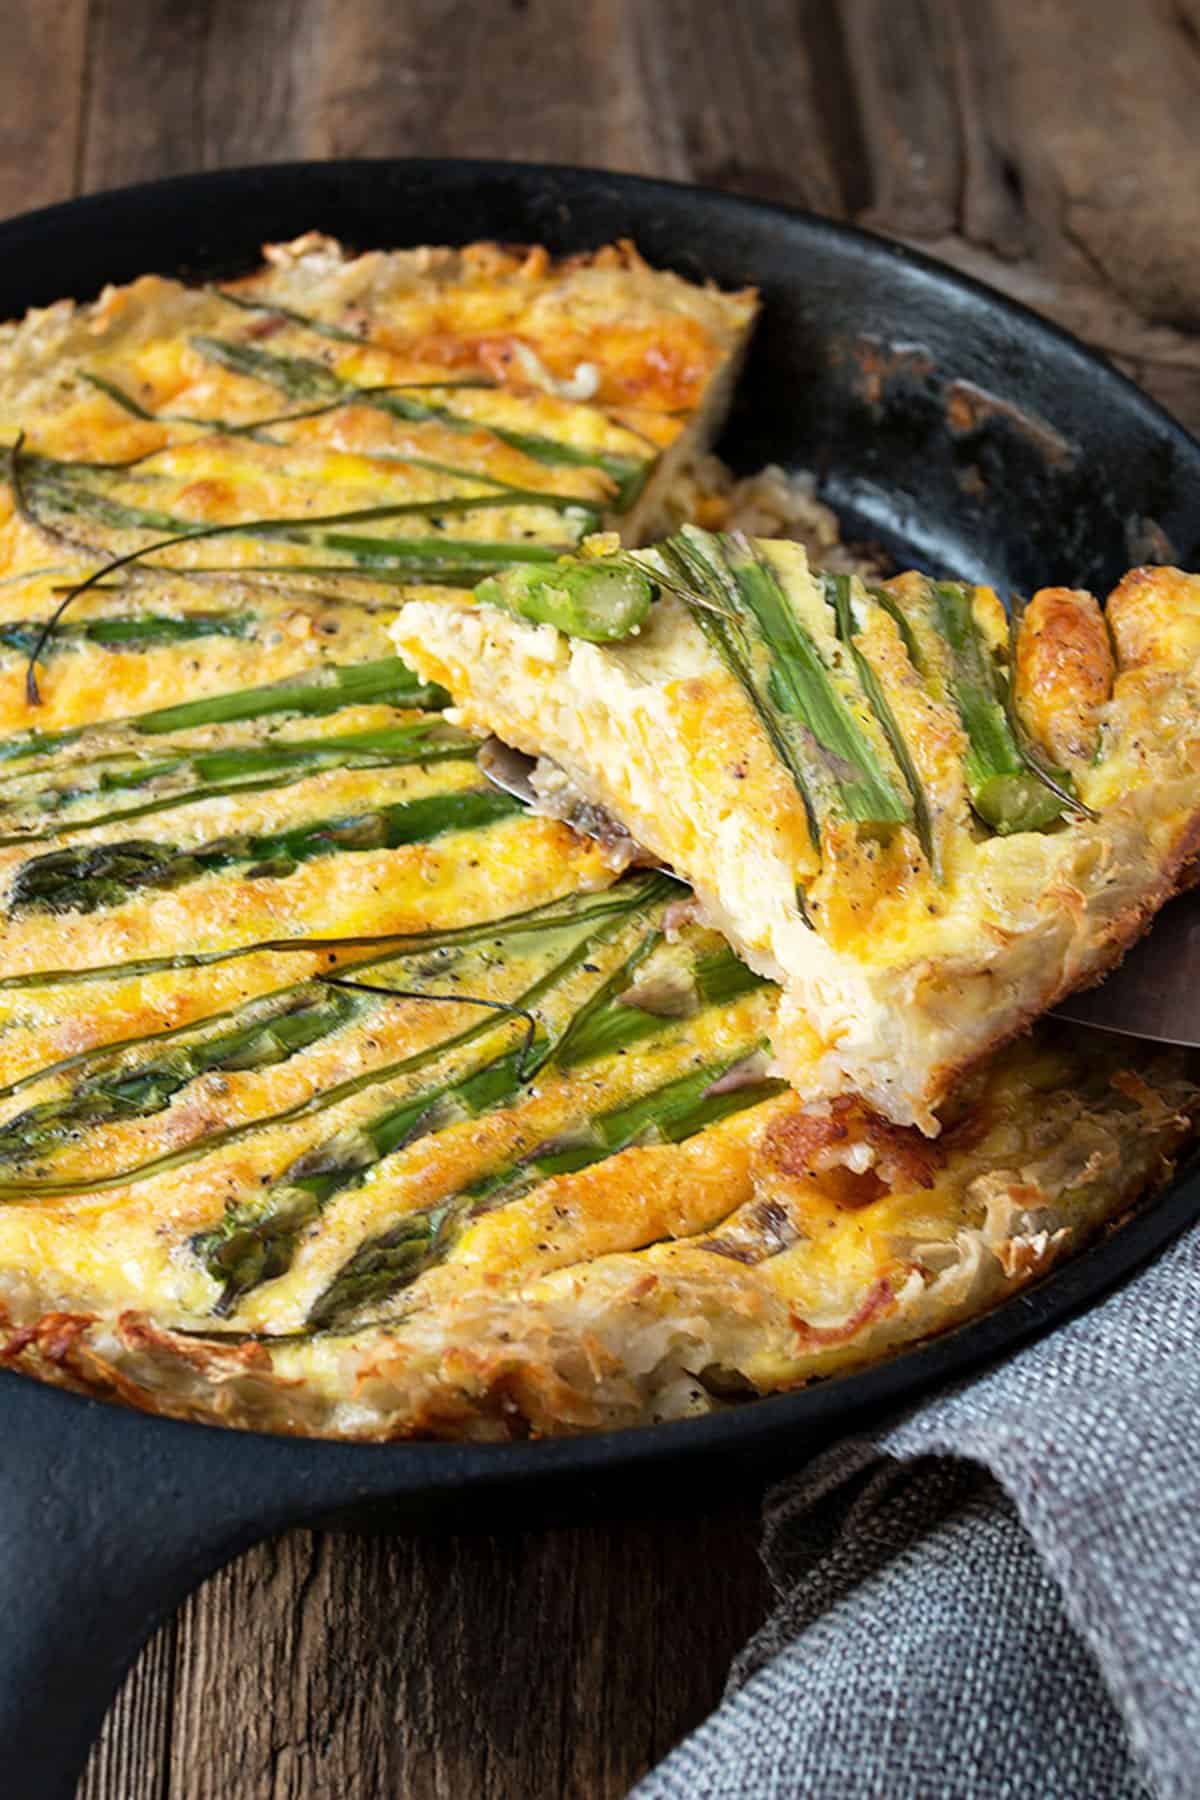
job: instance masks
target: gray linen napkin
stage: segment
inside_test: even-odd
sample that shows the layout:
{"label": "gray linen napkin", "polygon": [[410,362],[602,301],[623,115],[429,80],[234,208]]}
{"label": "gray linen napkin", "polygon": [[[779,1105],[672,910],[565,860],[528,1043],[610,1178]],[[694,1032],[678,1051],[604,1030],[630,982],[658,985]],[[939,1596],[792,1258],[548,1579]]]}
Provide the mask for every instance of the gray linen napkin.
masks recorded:
{"label": "gray linen napkin", "polygon": [[774,1612],[735,1663],[725,1699],[713,1715],[635,1789],[635,1800],[819,1800],[879,1795],[891,1800],[1022,1800],[1197,1799],[1200,1788],[1200,1233],[1192,1231],[1110,1299],[987,1373],[952,1387],[869,1435],[847,1439],[767,1497],[764,1556],[778,1596]]}

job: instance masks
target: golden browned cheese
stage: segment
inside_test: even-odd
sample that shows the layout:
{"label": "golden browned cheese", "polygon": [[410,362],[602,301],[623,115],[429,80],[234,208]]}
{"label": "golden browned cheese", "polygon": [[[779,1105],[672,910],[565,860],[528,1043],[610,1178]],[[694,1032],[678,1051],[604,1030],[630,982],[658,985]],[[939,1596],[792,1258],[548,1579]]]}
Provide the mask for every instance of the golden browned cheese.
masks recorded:
{"label": "golden browned cheese", "polygon": [[1093,595],[1074,589],[1048,588],[1037,592],[1023,615],[1018,639],[1015,676],[1018,702],[1025,721],[1053,760],[1063,765],[1092,760],[1098,745],[1101,709],[1111,696],[1115,672],[1113,652],[1103,614]]}

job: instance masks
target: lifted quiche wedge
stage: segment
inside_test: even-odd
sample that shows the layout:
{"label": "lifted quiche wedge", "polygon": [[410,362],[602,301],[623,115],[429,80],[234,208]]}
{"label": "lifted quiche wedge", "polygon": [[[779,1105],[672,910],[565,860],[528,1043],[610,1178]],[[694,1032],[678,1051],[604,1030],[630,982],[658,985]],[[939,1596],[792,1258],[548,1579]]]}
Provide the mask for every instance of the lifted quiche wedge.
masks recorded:
{"label": "lifted quiche wedge", "polygon": [[[1129,573],[1102,609],[1088,593],[1043,589],[1011,624],[992,590],[904,575],[879,584],[812,571],[801,546],[687,529],[655,549],[507,575],[443,609],[412,602],[399,613],[392,638],[412,667],[451,690],[459,722],[545,760],[534,785],[550,797],[556,784],[613,815],[637,843],[689,881],[715,924],[755,969],[783,985],[772,1044],[785,1074],[809,1101],[855,1093],[889,1120],[937,1133],[937,1111],[962,1075],[1067,993],[1102,976],[1188,875],[1200,841],[1200,578],[1167,568]],[[596,582],[604,605],[587,606],[588,582]]]}

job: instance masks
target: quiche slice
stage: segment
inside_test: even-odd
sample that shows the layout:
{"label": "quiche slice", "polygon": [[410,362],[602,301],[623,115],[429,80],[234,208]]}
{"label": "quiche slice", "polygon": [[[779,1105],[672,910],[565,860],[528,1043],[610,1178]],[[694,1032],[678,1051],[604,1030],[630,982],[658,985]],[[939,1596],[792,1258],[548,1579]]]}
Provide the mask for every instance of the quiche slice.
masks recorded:
{"label": "quiche slice", "polygon": [[1132,571],[1102,609],[1088,593],[1046,588],[1010,621],[993,591],[909,574],[878,584],[813,571],[801,546],[686,529],[654,550],[511,571],[448,607],[407,604],[392,630],[397,648],[420,674],[450,689],[458,721],[543,760],[532,781],[552,811],[567,795],[614,816],[636,842],[692,883],[706,913],[755,970],[783,984],[773,1048],[788,1078],[809,1101],[855,1093],[886,1118],[936,1135],[939,1109],[961,1076],[1070,990],[1100,978],[1187,876],[1200,841],[1200,578],[1169,568]]}

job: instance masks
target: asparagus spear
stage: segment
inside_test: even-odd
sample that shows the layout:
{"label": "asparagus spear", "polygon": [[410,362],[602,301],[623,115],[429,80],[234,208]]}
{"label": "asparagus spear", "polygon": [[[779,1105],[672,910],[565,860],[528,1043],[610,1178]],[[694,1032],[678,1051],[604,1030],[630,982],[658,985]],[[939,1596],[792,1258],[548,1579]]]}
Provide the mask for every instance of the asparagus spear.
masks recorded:
{"label": "asparagus spear", "polygon": [[[786,1082],[764,1078],[716,1094],[709,1091],[730,1069],[764,1047],[760,1040],[734,1052],[719,1062],[694,1070],[589,1119],[522,1158],[491,1173],[454,1196],[406,1216],[385,1233],[361,1246],[315,1303],[307,1319],[310,1327],[324,1329],[347,1311],[407,1284],[448,1253],[463,1225],[480,1212],[515,1199],[554,1174],[574,1171],[638,1142],[676,1142],[784,1089]],[[670,1030],[670,1021],[651,1015],[622,1019],[612,988],[650,953],[644,944],[615,972],[587,1005],[588,1026],[579,1033],[570,1028],[546,1060],[563,1068],[625,1051],[636,1040]],[[694,971],[701,1003],[727,1004],[761,983],[748,972],[745,982],[731,980],[732,952],[697,960]],[[612,1021],[616,1030],[595,1029],[600,1021]]]}
{"label": "asparagus spear", "polygon": [[[7,1093],[84,1064],[93,1069],[67,1093],[25,1109],[0,1126],[0,1163],[26,1161],[64,1142],[77,1141],[81,1132],[96,1125],[147,1117],[165,1109],[182,1089],[204,1073],[255,1070],[276,1065],[380,1007],[380,998],[443,998],[414,991],[363,983],[362,976],[370,971],[380,978],[414,960],[410,949],[400,958],[394,951],[354,964],[345,981],[325,976],[295,984],[213,1018],[112,1047],[102,1046],[25,1077]],[[477,1000],[457,990],[445,998],[457,1005],[480,1005],[508,1014],[521,1010],[492,1000]],[[520,928],[507,932],[503,921],[488,934],[488,959],[494,961],[497,946],[509,938],[519,941]],[[158,1047],[155,1053],[131,1062],[131,1054],[152,1042]],[[442,960],[438,974],[445,979],[453,965]],[[388,1139],[382,1124],[376,1134],[382,1144]]]}
{"label": "asparagus spear", "polygon": [[91,475],[86,480],[83,472],[87,465],[77,465],[69,477],[65,467],[16,448],[11,454],[15,496],[22,514],[29,522],[52,532],[60,529],[48,523],[39,508],[48,507],[62,514],[82,513],[115,530],[137,529],[170,532],[178,529],[179,521],[169,513],[120,501],[95,483],[98,476],[109,478],[128,465],[90,465]]}
{"label": "asparagus spear", "polygon": [[597,642],[621,639],[636,633],[649,614],[654,591],[648,578],[635,566],[605,559],[572,562],[563,557],[547,569],[525,560],[484,581],[475,590],[477,599],[536,623],[545,622],[569,635]]}
{"label": "asparagus spear", "polygon": [[211,294],[238,309],[254,313],[264,313],[273,317],[282,318],[324,337],[337,341],[352,343],[361,347],[364,342],[362,335],[271,300],[260,300],[236,294],[218,285],[212,285],[207,289]]}
{"label": "asparagus spear", "polygon": [[[165,453],[156,448],[129,462],[105,463],[52,459],[22,451],[20,458],[26,497],[47,499],[64,511],[83,511],[123,529],[185,530],[193,522],[180,515],[141,507],[122,500],[109,491],[113,483],[129,478],[129,471]],[[589,498],[516,486],[473,474],[470,470],[437,464],[420,464],[418,458],[395,459],[486,486],[483,493],[448,493],[419,498],[395,499],[330,515],[333,522],[408,517],[438,518],[521,507],[578,516],[575,522],[583,529],[596,529],[601,511]],[[250,535],[263,535],[277,528],[278,521],[251,519],[238,528]],[[157,484],[173,481],[182,488],[187,485],[184,478],[153,475]],[[307,524],[320,525],[323,519],[315,515]]]}
{"label": "asparagus spear", "polygon": [[[725,539],[724,553],[744,605],[743,620],[751,638],[757,635],[768,659],[767,685],[771,701],[790,720],[799,720],[808,735],[794,734],[812,768],[811,739],[820,748],[821,786],[832,789],[846,816],[859,823],[885,825],[904,823],[911,819],[911,808],[844,699],[775,570],[754,552],[747,539]],[[750,666],[761,681],[758,656]]]}
{"label": "asparagus spear", "polygon": [[[16,797],[3,810],[18,818],[34,807],[39,814],[55,813],[55,824],[40,830],[29,828],[0,835],[0,847],[66,837],[237,793],[275,791],[300,783],[321,771],[430,765],[449,760],[473,760],[478,742],[445,726],[422,722],[410,726],[357,733],[311,741],[200,751],[153,763],[136,760],[115,768],[103,768],[97,780],[88,785],[54,786]],[[93,804],[117,792],[133,792],[152,787],[152,797],[114,811],[96,811]],[[94,808],[82,817],[71,817],[75,808],[92,801]]]}
{"label": "asparagus spear", "polygon": [[364,814],[305,823],[276,832],[225,838],[190,849],[152,840],[136,840],[57,850],[31,859],[19,867],[10,886],[6,910],[11,918],[31,912],[55,913],[89,912],[122,904],[135,892],[147,889],[171,889],[232,865],[250,864],[249,877],[285,878],[301,863],[319,855],[397,848],[455,831],[480,829],[521,810],[520,801],[491,787],[430,795],[385,806]]}
{"label": "asparagus spear", "polygon": [[311,982],[265,1011],[259,1004],[248,1020],[190,1044],[178,1043],[159,1055],[129,1068],[123,1059],[84,1080],[68,1094],[25,1109],[0,1127],[0,1164],[20,1163],[45,1154],[59,1144],[77,1141],[83,1131],[109,1123],[149,1117],[167,1108],[180,1090],[205,1073],[265,1068],[285,1061],[357,1018],[364,1005],[345,990]]}
{"label": "asparagus spear", "polygon": [[352,573],[359,569],[405,582],[424,581],[442,585],[473,586],[493,569],[506,567],[518,555],[524,563],[556,564],[568,547],[561,543],[543,545],[520,542],[435,538],[406,539],[377,537],[341,532],[326,532],[316,540],[320,548],[350,556],[354,569],[330,568],[329,573]]}
{"label": "asparagus spear", "polygon": [[311,1306],[306,1323],[312,1330],[326,1330],[404,1289],[447,1256],[465,1227],[479,1214],[520,1197],[554,1175],[575,1172],[641,1142],[679,1142],[786,1089],[785,1081],[763,1079],[716,1094],[712,1090],[731,1069],[763,1046],[752,1041],[720,1060],[650,1089],[622,1105],[585,1119],[568,1137],[545,1142],[520,1161],[493,1172],[482,1181],[403,1217],[395,1226],[361,1244]]}
{"label": "asparagus spear", "polygon": [[911,622],[893,595],[884,587],[869,583],[864,585],[871,600],[885,610],[896,625],[912,666],[920,674],[928,674],[928,669]]}
{"label": "asparagus spear", "polygon": [[[0,977],[0,991],[77,985],[204,968],[254,955],[329,952],[376,948],[384,945],[415,944],[425,951],[484,938],[498,928],[493,921],[450,929],[441,933],[357,935],[271,939],[208,952],[183,952],[106,964],[62,969],[46,969]],[[522,923],[505,922],[505,933],[543,929],[543,925],[565,923],[566,917],[550,917],[557,907],[570,906],[573,896],[547,903],[549,909],[535,908],[527,915],[519,915]],[[624,890],[620,887],[612,892],[619,900]]]}
{"label": "asparagus spear", "polygon": [[723,944],[709,952],[691,953],[686,942],[668,949],[660,932],[649,935],[577,1013],[555,1050],[555,1066],[565,1069],[626,1050],[642,1040],[663,1034],[665,1021],[687,1019],[710,1005],[727,1004],[767,983]]}
{"label": "asparagus spear", "polygon": [[[433,979],[462,977],[462,968],[447,964],[442,952],[451,947],[477,947],[482,969],[494,981],[497,970],[497,950],[510,939],[529,939],[524,955],[550,962],[549,975],[543,979],[548,994],[559,978],[555,947],[561,934],[583,935],[582,950],[572,956],[571,966],[643,908],[676,892],[664,877],[627,882],[603,897],[577,896],[556,908],[538,908],[525,915],[437,934],[422,934],[399,947],[393,938],[389,960],[413,965],[404,989],[388,987],[391,998],[494,1008],[492,999],[480,1000],[456,984],[452,993],[436,993],[428,985]],[[163,1173],[278,1124],[318,1115],[373,1088],[410,1076],[496,1028],[487,1017],[394,1062],[368,1068],[279,1113],[223,1128],[206,1138],[118,1172],[81,1179],[0,1180],[0,1195],[44,1196],[106,1192]],[[536,1064],[523,1043],[518,1055],[522,1079],[527,1079]],[[391,1101],[379,1118],[392,1123],[407,1100]],[[497,1009],[527,1019],[528,1010],[518,1001]],[[322,940],[308,940],[306,948],[319,948]],[[254,1207],[262,1206],[266,1197],[256,1194]],[[333,940],[343,945],[354,940]]]}
{"label": "asparagus spear", "polygon": [[34,756],[50,755],[85,740],[89,732],[108,732],[125,725],[139,736],[153,736],[280,715],[324,717],[350,706],[375,703],[437,711],[449,703],[449,694],[436,684],[421,682],[399,657],[389,657],[361,664],[333,665],[264,686],[217,694],[90,727],[79,726],[52,733],[20,733],[0,745],[0,764]]}
{"label": "asparagus spear", "polygon": [[336,1137],[298,1159],[264,1198],[227,1217],[214,1233],[199,1234],[191,1243],[213,1278],[224,1283],[213,1311],[225,1317],[251,1288],[285,1274],[293,1259],[300,1233],[337,1193],[359,1182],[378,1161],[423,1137],[513,1099],[522,1083],[522,1052],[514,1050],[456,1081],[409,1098],[354,1133]]}
{"label": "asparagus spear", "polygon": [[1000,835],[1048,828],[1076,803],[1070,791],[1070,775],[1064,771],[1050,779],[1027,755],[1015,736],[1005,702],[1006,673],[998,670],[975,618],[970,590],[958,583],[932,583],[937,622],[948,651],[948,685],[968,739],[965,773],[971,805],[983,822]]}
{"label": "asparagus spear", "polygon": [[[476,753],[479,741],[436,718],[420,718],[396,724],[306,738],[286,736],[270,725],[261,731],[254,720],[244,741],[235,736],[211,748],[189,739],[155,745],[157,760],[146,760],[152,749],[140,743],[138,731],[122,725],[100,728],[112,748],[73,756],[62,751],[39,762],[34,770],[15,768],[0,778],[0,783],[44,807],[119,790],[135,789],[167,775],[188,775],[200,781],[234,779],[298,767],[309,769],[346,766],[352,758],[389,762],[395,758],[430,763]],[[82,783],[70,776],[80,768],[96,778]],[[47,798],[40,797],[48,778]],[[53,785],[58,777],[65,785]]]}
{"label": "asparagus spear", "polygon": [[[595,520],[595,515],[573,505],[557,515],[571,527],[571,540],[549,544],[446,538],[435,533],[417,538],[385,538],[324,528],[406,516],[414,511],[412,503],[400,502],[315,515],[205,523],[121,503],[78,486],[72,490],[52,489],[61,511],[86,513],[113,529],[167,532],[154,541],[114,557],[69,589],[34,645],[39,654],[58,628],[63,613],[74,600],[120,570],[162,552],[194,541],[233,537],[303,545],[349,557],[349,564],[317,565],[319,572],[345,576],[364,569],[408,583],[423,581],[454,585],[472,585],[516,557],[528,562],[552,562],[562,556]],[[47,491],[27,483],[23,489],[23,510],[36,524],[45,525],[33,502]],[[254,565],[259,571],[307,572],[303,566],[285,562]],[[431,508],[423,502],[420,509],[436,518],[439,512],[457,510],[449,505]],[[503,504],[504,497],[486,496],[485,507]],[[203,567],[189,572],[208,573]]]}
{"label": "asparagus spear", "polygon": [[591,451],[539,434],[526,432],[454,412],[453,408],[416,398],[414,393],[358,386],[341,378],[324,364],[309,358],[288,357],[205,335],[190,340],[203,356],[234,372],[260,380],[297,399],[330,401],[371,406],[408,422],[436,422],[450,429],[467,432],[486,429],[496,438],[538,462],[550,465],[600,468],[615,483],[617,510],[626,510],[633,505],[655,459],[611,452]]}
{"label": "asparagus spear", "polygon": [[205,334],[191,336],[190,345],[207,360],[236,374],[267,383],[286,393],[289,398],[306,401],[344,399],[346,390],[354,391],[352,385],[344,382],[324,363],[316,359],[284,355],[264,350],[249,344],[232,342]]}
{"label": "asparagus spear", "polygon": [[[570,947],[515,999],[510,1010],[535,1022],[536,1043],[485,1055],[465,1069],[452,1069],[431,1085],[400,1096],[350,1132],[341,1132],[301,1156],[268,1191],[243,1204],[230,1203],[220,1226],[193,1239],[193,1247],[222,1290],[216,1310],[226,1314],[249,1289],[283,1273],[290,1265],[300,1233],[337,1192],[358,1183],[372,1166],[418,1138],[511,1101],[550,1056],[554,1041],[553,1019],[542,1012],[542,1002],[559,999],[577,971],[589,979],[599,971],[594,962],[605,946],[645,931],[646,910],[667,903],[666,885],[654,879],[630,886],[621,905],[581,910],[569,928]],[[457,1048],[485,1034],[494,1038],[497,1028],[485,1022],[452,1041]]]}
{"label": "asparagus spear", "polygon": [[105,395],[124,411],[141,421],[158,424],[178,424],[197,428],[206,435],[243,436],[253,441],[278,447],[284,441],[271,435],[270,427],[308,414],[286,413],[248,423],[238,423],[215,416],[188,415],[175,412],[150,410],[112,379],[86,369],[78,371],[82,380]]}
{"label": "asparagus spear", "polygon": [[[254,946],[254,951],[286,949],[314,952],[351,947],[371,949],[377,953],[343,964],[341,972],[352,971],[356,982],[365,974],[385,974],[390,965],[412,980],[421,979],[420,970],[436,969],[439,979],[460,975],[464,957],[482,944],[489,959],[511,952],[530,954],[524,940],[545,937],[577,920],[581,911],[597,919],[613,908],[624,910],[633,898],[645,902],[644,878],[633,878],[599,895],[581,893],[471,925],[377,939],[312,939]],[[118,1044],[97,1044],[30,1073],[0,1090],[0,1099],[75,1070],[114,1066],[134,1051],[206,1034],[234,1020],[245,1026],[258,1017],[262,1006],[286,1008],[299,1003],[312,989],[312,978],[308,977],[201,1019],[122,1040]],[[135,975],[144,971],[147,965],[135,962],[103,971],[75,971],[74,975]],[[244,950],[216,953],[217,960],[252,952]],[[50,979],[71,982],[72,972],[61,972]],[[206,965],[212,958],[203,954],[198,961]],[[368,996],[373,990],[363,985],[361,992]]]}
{"label": "asparagus spear", "polygon": [[347,706],[374,703],[438,710],[449,703],[449,694],[435,684],[421,682],[398,656],[360,664],[335,665],[268,685],[212,696],[139,715],[131,722],[140,735],[157,735],[287,713],[312,717],[326,716]]}
{"label": "asparagus spear", "polygon": [[[300,514],[295,517],[189,524],[170,515],[130,507],[88,490],[78,481],[73,487],[45,475],[44,467],[24,452],[22,437],[9,450],[12,489],[18,510],[34,524],[46,528],[33,503],[38,491],[54,493],[60,505],[89,508],[104,522],[119,528],[167,530],[172,534],[109,559],[70,587],[41,627],[29,654],[26,687],[29,705],[41,704],[35,666],[60,627],[65,612],[80,597],[121,570],[181,544],[227,536],[243,536],[308,544],[350,556],[352,567],[318,565],[320,572],[345,576],[360,567],[374,571],[372,577],[405,583],[424,580],[470,586],[514,557],[513,544],[440,538],[380,539],[331,531],[326,528],[394,517],[408,511],[407,501],[322,514]],[[521,545],[520,554],[526,560],[554,560],[572,545]],[[571,521],[576,539],[592,516],[577,509]],[[267,565],[285,574],[291,564]],[[42,471],[42,490],[36,479]]]}
{"label": "asparagus spear", "polygon": [[[223,1128],[183,1147],[108,1174],[71,1178],[20,1177],[0,1180],[0,1195],[27,1199],[58,1196],[97,1194],[128,1186],[182,1166],[275,1126],[321,1113],[371,1087],[411,1073],[464,1044],[487,1026],[469,1027],[421,1051],[347,1079],[284,1110]],[[419,994],[404,996],[397,992],[395,998],[439,999],[474,1004],[470,996]],[[353,1149],[348,1154],[349,1180],[356,1169],[365,1167]],[[255,1209],[262,1209],[271,1196],[255,1196]],[[401,1109],[390,1108],[389,1118],[394,1121]]]}
{"label": "asparagus spear", "polygon": [[858,645],[850,578],[844,575],[826,575],[821,576],[825,591],[834,607],[839,637],[849,650],[861,687],[884,733],[909,790],[912,801],[914,826],[923,851],[935,875],[939,875],[939,862],[928,799],[913,758],[881,684],[871,663]]}
{"label": "asparagus spear", "polygon": [[838,816],[869,827],[887,828],[912,820],[912,806],[846,703],[776,572],[745,539],[717,536],[686,526],[659,551],[674,579],[672,585],[746,694],[787,767],[807,808],[817,850],[823,819]]}
{"label": "asparagus spear", "polygon": [[[139,651],[216,636],[243,639],[252,635],[257,622],[252,615],[243,614],[193,611],[176,615],[137,614],[108,619],[101,618],[63,627],[57,634],[58,644],[93,644],[112,651]],[[0,645],[28,657],[38,645],[42,634],[42,623],[35,621],[0,621]]]}
{"label": "asparagus spear", "polygon": [[[309,419],[341,408],[346,402],[341,398],[317,405],[267,416],[248,423],[236,423],[219,418],[149,410],[115,382],[92,371],[81,370],[81,378],[104,394],[132,416],[147,422],[193,426],[210,435],[239,436],[277,447],[286,441],[270,435],[271,428]],[[429,385],[444,390],[492,385],[477,379],[399,384],[401,388],[414,392]],[[469,471],[446,466],[442,472],[458,475]],[[388,460],[418,462],[415,458],[395,457]]]}

